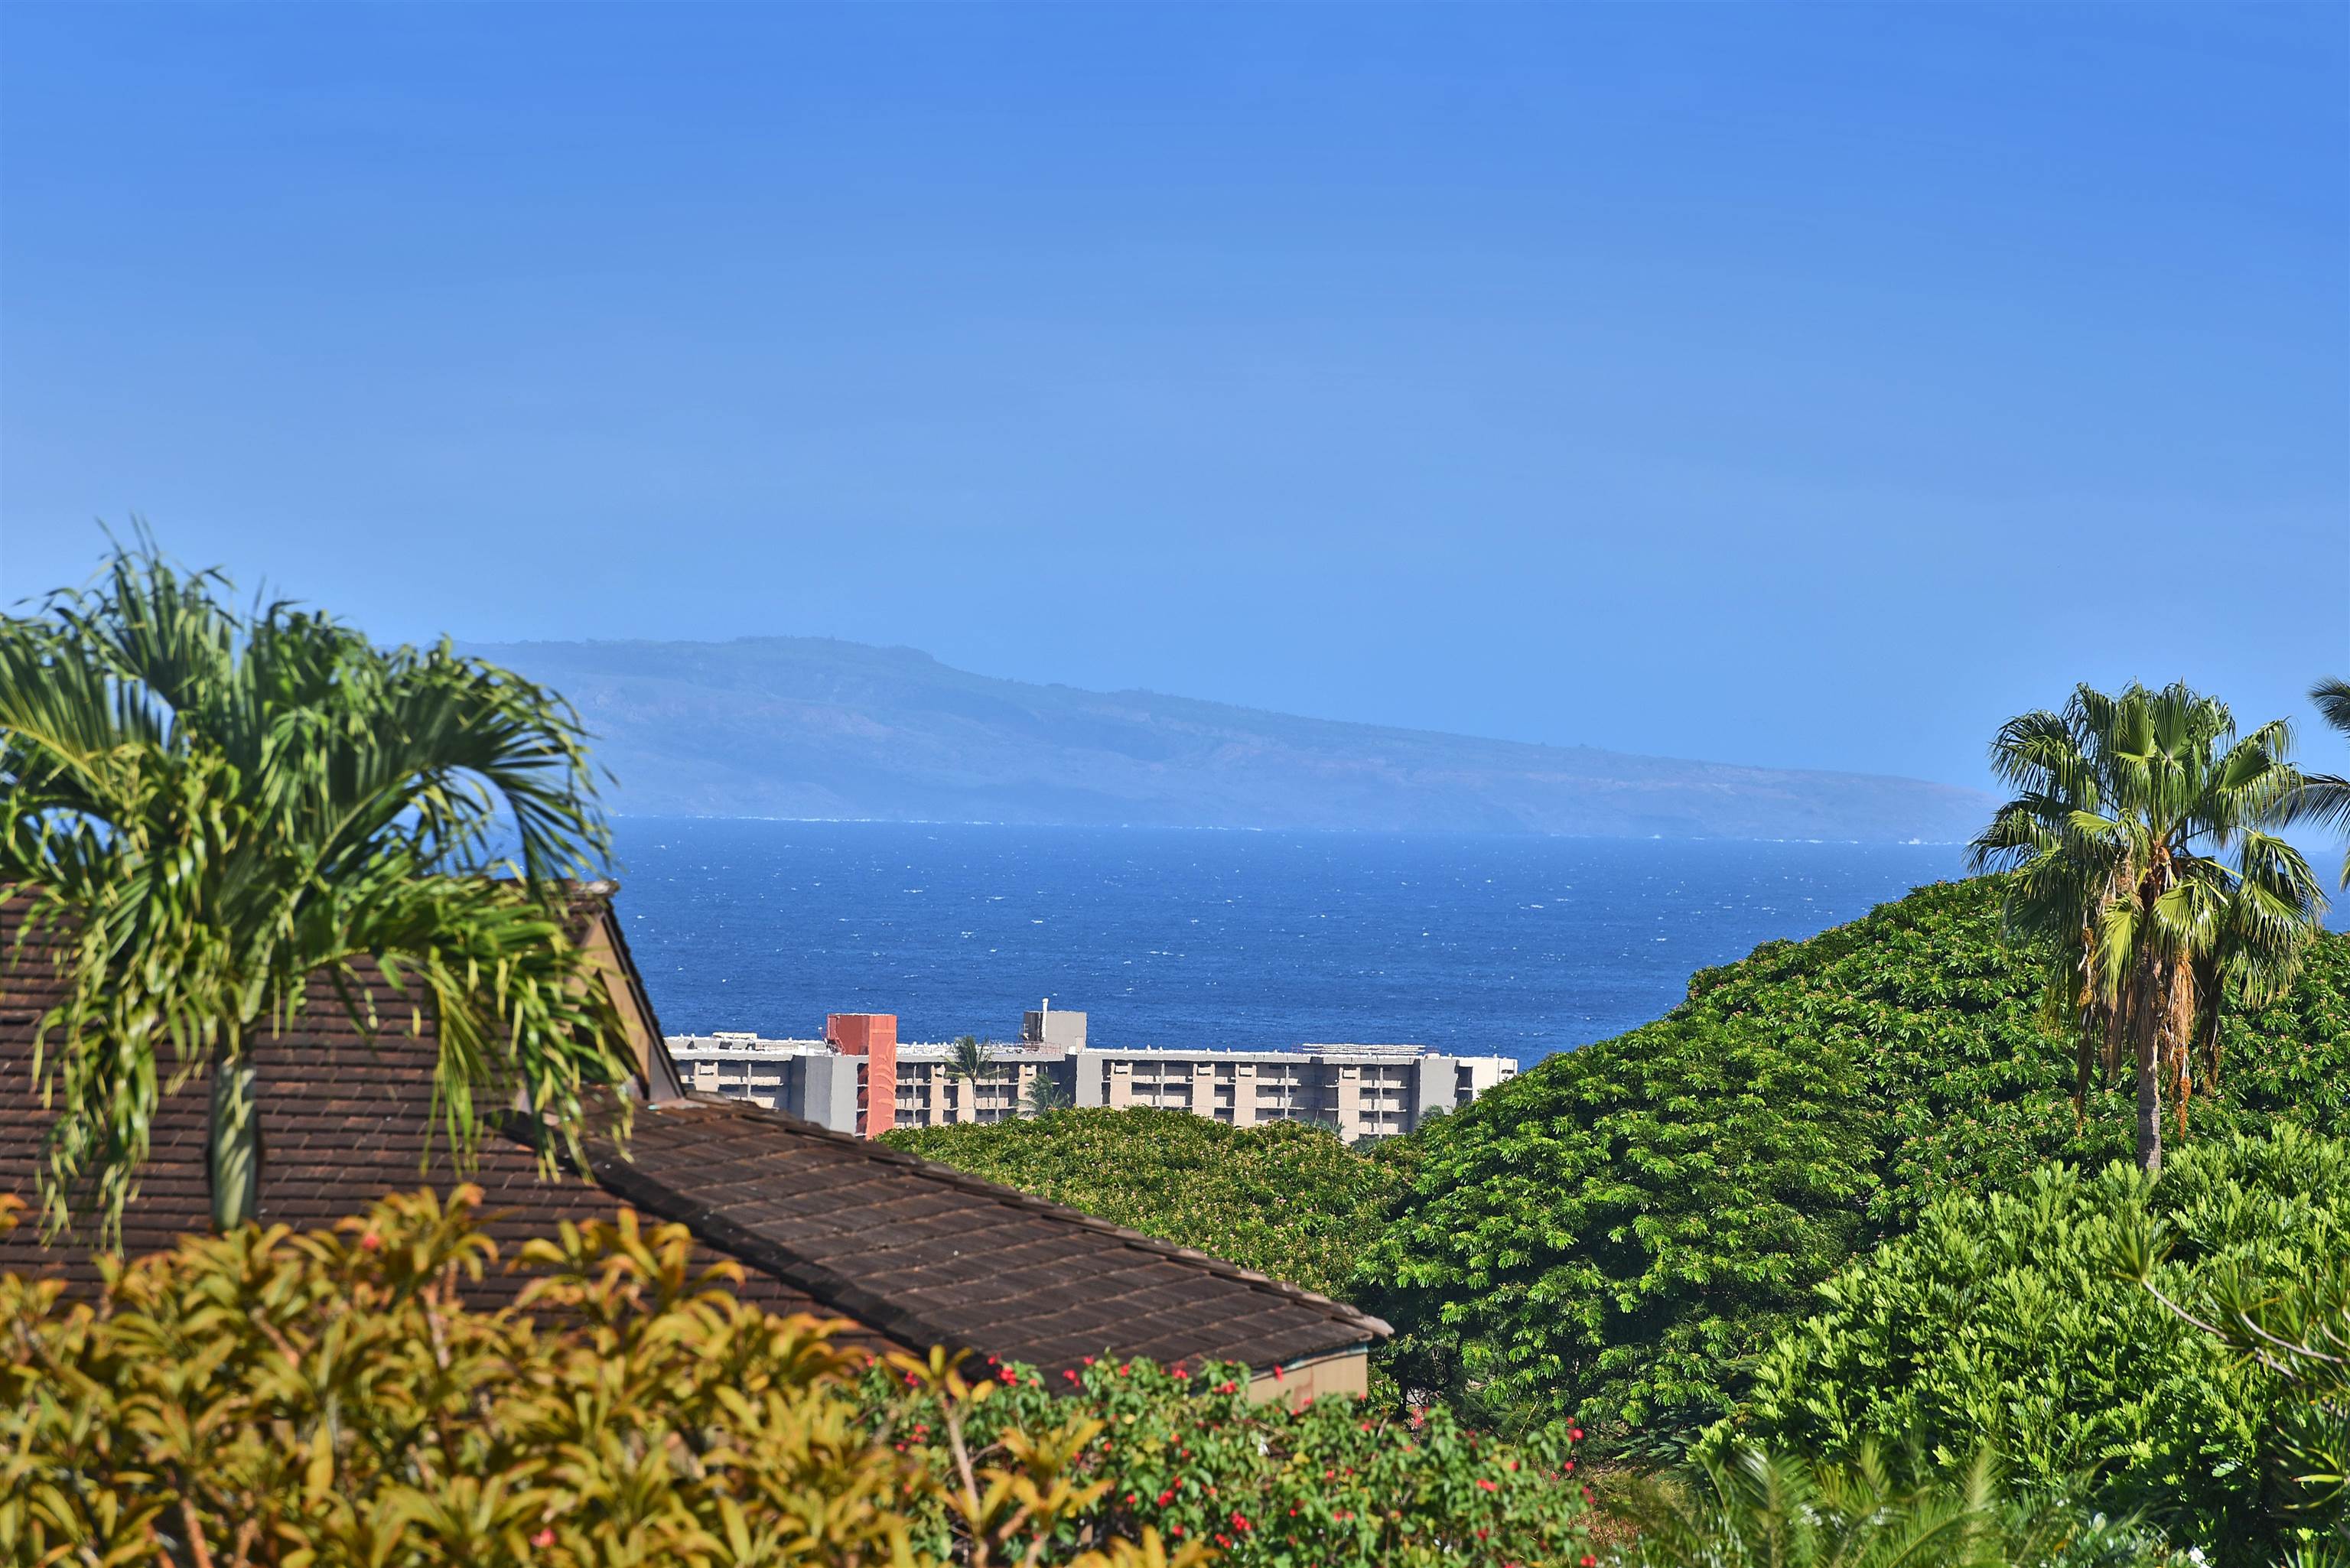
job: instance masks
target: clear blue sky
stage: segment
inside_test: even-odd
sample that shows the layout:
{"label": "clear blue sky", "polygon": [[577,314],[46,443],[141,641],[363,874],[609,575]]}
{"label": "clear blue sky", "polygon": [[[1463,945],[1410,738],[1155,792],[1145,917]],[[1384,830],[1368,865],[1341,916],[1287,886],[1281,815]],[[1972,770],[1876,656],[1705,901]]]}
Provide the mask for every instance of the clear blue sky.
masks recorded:
{"label": "clear blue sky", "polygon": [[0,589],[12,601],[89,570],[98,518],[144,513],[173,549],[344,611],[385,638],[710,637],[808,632],[912,645],[992,674],[1179,692],[1322,715],[1740,761],[1901,772],[1974,784],[1996,722],[2088,680],[2193,678],[2254,716],[2295,711],[2313,676],[2350,670],[2350,7],[2108,5],[1063,7],[12,5],[0,11]]}

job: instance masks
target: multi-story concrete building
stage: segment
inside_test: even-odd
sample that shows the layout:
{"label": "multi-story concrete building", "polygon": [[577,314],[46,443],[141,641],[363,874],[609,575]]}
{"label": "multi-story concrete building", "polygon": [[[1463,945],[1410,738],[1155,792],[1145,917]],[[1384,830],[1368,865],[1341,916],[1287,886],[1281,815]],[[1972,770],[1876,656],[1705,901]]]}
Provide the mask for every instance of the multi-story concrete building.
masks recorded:
{"label": "multi-story concrete building", "polygon": [[1145,1106],[1185,1110],[1240,1127],[1286,1119],[1326,1127],[1348,1140],[1408,1134],[1433,1114],[1458,1108],[1516,1074],[1515,1062],[1502,1056],[1451,1056],[1411,1045],[1311,1044],[1291,1050],[1087,1049],[1068,1057],[1075,1075],[1071,1096],[1078,1106]]}
{"label": "multi-story concrete building", "polygon": [[1432,1114],[1455,1109],[1516,1075],[1516,1064],[1505,1056],[1453,1056],[1410,1045],[1326,1044],[1261,1051],[1089,1047],[1085,1012],[1045,1008],[1026,1013],[1020,1043],[985,1047],[991,1072],[975,1085],[951,1072],[955,1048],[947,1043],[898,1043],[893,1014],[833,1014],[824,1040],[773,1040],[743,1033],[671,1037],[667,1043],[687,1088],[753,1101],[840,1130],[871,1135],[897,1127],[999,1122],[1025,1114],[1043,1079],[1063,1104],[1116,1108],[1138,1106],[1180,1109],[1241,1127],[1284,1119],[1326,1127],[1349,1141],[1410,1133]]}
{"label": "multi-story concrete building", "polygon": [[[686,1089],[744,1100],[835,1129],[870,1136],[893,1127],[897,1091],[896,1017],[889,1014],[833,1014],[827,1016],[826,1039],[774,1039],[745,1032],[718,1032],[707,1036],[670,1036],[665,1040]],[[873,1126],[872,1107],[884,1107],[882,1125]]]}
{"label": "multi-story concrete building", "polygon": [[962,1123],[996,1123],[1025,1113],[1039,1078],[1053,1083],[1063,1104],[1071,1103],[1070,1054],[1057,1047],[989,1044],[985,1049],[992,1074],[975,1085],[951,1074],[955,1047],[948,1043],[902,1044],[899,1050],[895,1127],[930,1127]]}
{"label": "multi-story concrete building", "polygon": [[785,1112],[837,1130],[853,1130],[856,1119],[858,1064],[819,1040],[763,1038],[749,1032],[719,1032],[708,1036],[669,1036],[666,1043],[687,1091],[719,1095]]}

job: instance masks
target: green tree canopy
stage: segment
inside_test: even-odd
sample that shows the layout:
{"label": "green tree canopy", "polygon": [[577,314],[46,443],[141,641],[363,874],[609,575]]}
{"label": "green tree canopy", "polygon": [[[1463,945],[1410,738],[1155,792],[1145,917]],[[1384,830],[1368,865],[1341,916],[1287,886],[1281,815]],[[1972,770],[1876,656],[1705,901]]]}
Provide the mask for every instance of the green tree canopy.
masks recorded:
{"label": "green tree canopy", "polygon": [[95,588],[54,594],[36,615],[0,618],[0,886],[34,900],[27,929],[49,932],[66,950],[69,995],[41,1024],[36,1070],[57,1109],[42,1185],[50,1225],[62,1227],[91,1204],[111,1227],[133,1188],[160,1098],[203,1074],[211,1078],[213,1214],[224,1228],[252,1214],[262,1165],[252,1054],[323,979],[362,1028],[377,1029],[372,981],[401,999],[404,1027],[429,1006],[440,1043],[435,1091],[452,1144],[469,1151],[483,1108],[503,1109],[518,1093],[567,1130],[578,1124],[584,1091],[627,1073],[611,1003],[567,937],[563,877],[588,868],[608,847],[578,722],[558,696],[442,646],[382,649],[332,618],[276,602],[239,612],[218,572],[181,572],[144,540],[116,554]]}
{"label": "green tree canopy", "polygon": [[[2041,1168],[2012,1191],[1952,1194],[1933,1204],[1915,1232],[1885,1245],[1821,1287],[1824,1311],[1784,1336],[1762,1360],[1741,1437],[1820,1454],[1852,1454],[1875,1442],[1950,1468],[1988,1442],[1999,1450],[2019,1486],[2045,1496],[2076,1491],[2111,1512],[2137,1509],[2224,1563],[2269,1563],[2302,1528],[2326,1529],[2325,1507],[2293,1508],[2286,1465],[2304,1410],[2282,1376],[2164,1306],[2229,1319],[2219,1301],[2265,1303],[2339,1265],[2350,1248],[2350,1146],[2282,1123],[2272,1137],[2214,1140],[2182,1150],[2157,1180],[2117,1160],[2093,1176],[2064,1164]],[[2168,1244],[2143,1290],[2120,1266],[2131,1245],[2151,1232]],[[2350,1523],[2336,1494],[2330,1511]]]}
{"label": "green tree canopy", "polygon": [[[1754,1358],[1814,1302],[1811,1288],[1879,1240],[1908,1231],[1929,1203],[1949,1192],[2011,1186],[2055,1158],[2095,1168],[2129,1154],[2126,1090],[2093,1085],[2085,1124],[2072,1107],[2073,1042],[2039,1007],[2050,946],[2010,940],[2002,929],[2003,886],[1987,878],[1929,888],[1804,942],[1767,944],[1743,961],[1694,976],[1688,1002],[1655,1024],[1549,1059],[1415,1136],[1411,1183],[1363,1261],[1350,1296],[1397,1324],[1399,1376],[1482,1405],[1501,1422],[1579,1421],[1615,1446],[1674,1445],[1742,1397]],[[2199,1137],[2263,1129],[2281,1116],[2350,1135],[2350,939],[2320,936],[2292,990],[2262,1009],[2230,1009],[2220,1024],[2231,1069],[2219,1095],[2195,1100],[2189,1121]]]}

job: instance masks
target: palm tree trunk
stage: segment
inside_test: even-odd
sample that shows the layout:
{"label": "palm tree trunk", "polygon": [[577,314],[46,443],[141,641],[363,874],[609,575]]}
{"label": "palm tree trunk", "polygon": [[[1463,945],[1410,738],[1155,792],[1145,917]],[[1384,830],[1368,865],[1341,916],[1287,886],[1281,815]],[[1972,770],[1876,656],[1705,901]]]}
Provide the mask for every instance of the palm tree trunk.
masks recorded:
{"label": "palm tree trunk", "polygon": [[2157,995],[2159,960],[2142,960],[2137,974],[2132,1022],[2136,1048],[2137,1104],[2137,1164],[2140,1170],[2150,1175],[2159,1173],[2162,1158],[2160,1075],[2161,1020],[2168,1012]]}
{"label": "palm tree trunk", "polygon": [[224,1057],[214,1067],[211,1086],[208,1158],[213,1221],[216,1231],[227,1231],[249,1222],[256,1217],[263,1149],[257,1106],[255,1069],[251,1054],[240,1052]]}
{"label": "palm tree trunk", "polygon": [[2187,1136],[2187,1119],[2192,1089],[2191,1048],[2195,1038],[2198,1006],[2198,976],[2193,962],[2180,959],[2168,966],[2169,996],[2164,1012],[2166,1076],[2171,1083],[2177,1134],[2182,1143]]}

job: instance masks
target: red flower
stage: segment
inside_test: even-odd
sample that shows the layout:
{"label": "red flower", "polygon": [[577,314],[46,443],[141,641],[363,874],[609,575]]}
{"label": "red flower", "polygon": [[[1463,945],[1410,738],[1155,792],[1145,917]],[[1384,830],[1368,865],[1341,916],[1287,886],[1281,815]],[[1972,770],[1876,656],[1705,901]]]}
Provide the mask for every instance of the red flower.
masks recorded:
{"label": "red flower", "polygon": [[556,1533],[550,1526],[543,1529],[531,1538],[531,1542],[534,1547],[542,1550],[554,1544],[556,1538]]}
{"label": "red flower", "polygon": [[1493,1491],[1497,1490],[1496,1484],[1488,1479],[1480,1478],[1476,1480],[1476,1484],[1480,1489],[1489,1491]]}
{"label": "red flower", "polygon": [[371,1231],[361,1235],[359,1244],[364,1251],[373,1252],[380,1249],[382,1244],[380,1235]]}
{"label": "red flower", "polygon": [[1580,1441],[1585,1435],[1581,1428],[1570,1428],[1570,1441]]}

